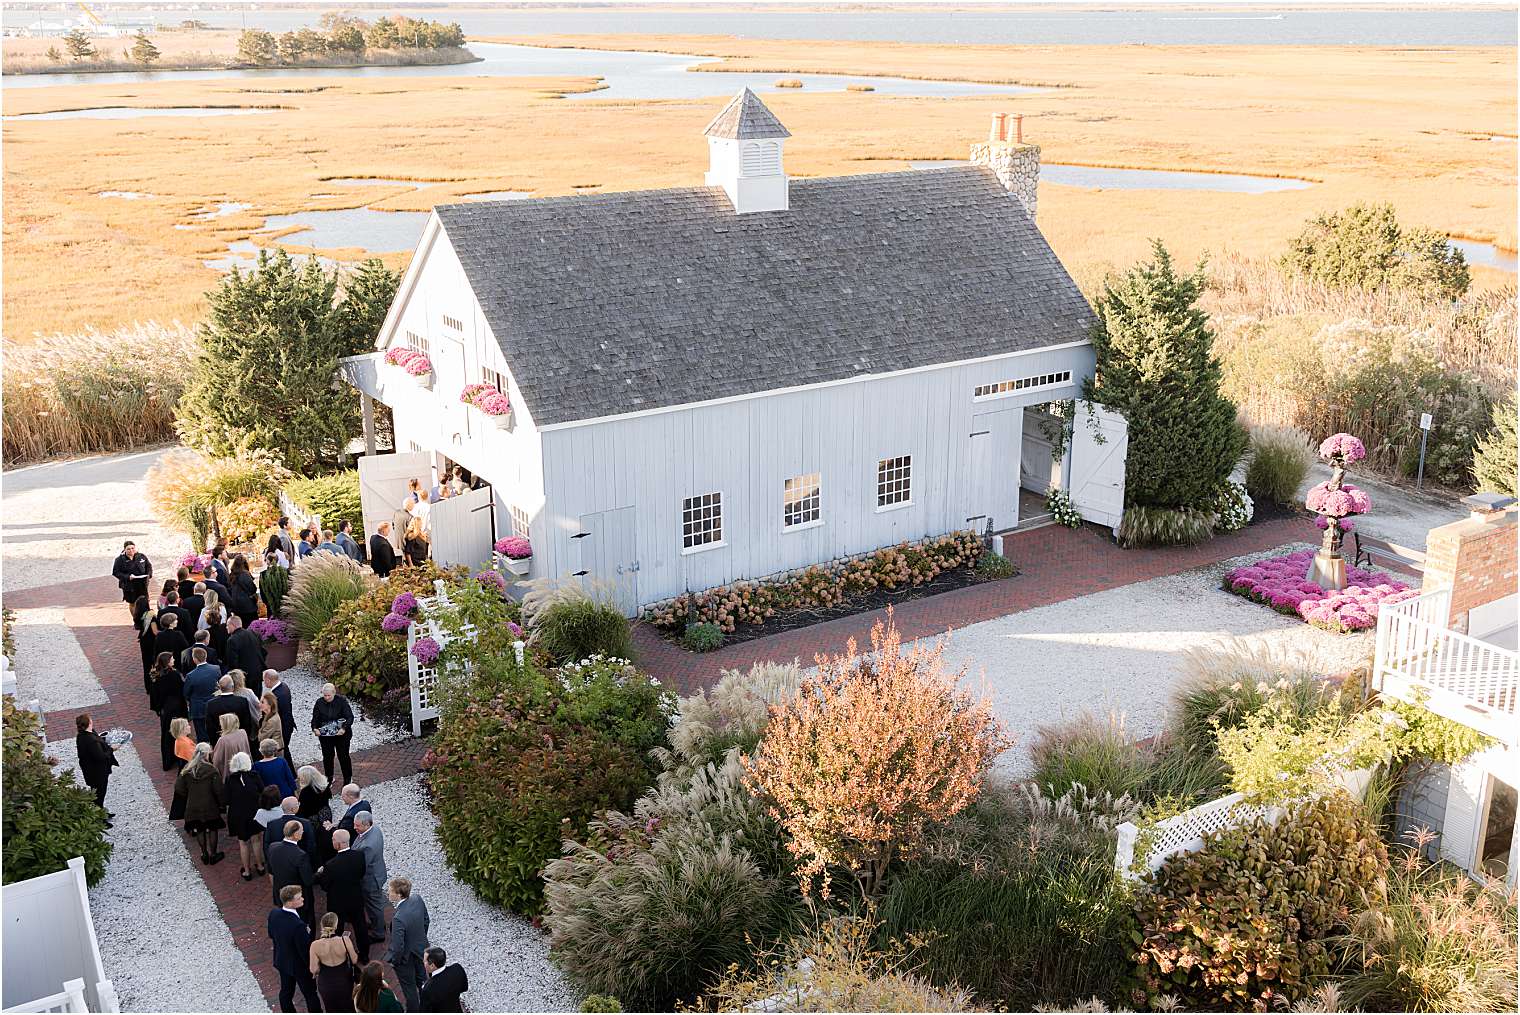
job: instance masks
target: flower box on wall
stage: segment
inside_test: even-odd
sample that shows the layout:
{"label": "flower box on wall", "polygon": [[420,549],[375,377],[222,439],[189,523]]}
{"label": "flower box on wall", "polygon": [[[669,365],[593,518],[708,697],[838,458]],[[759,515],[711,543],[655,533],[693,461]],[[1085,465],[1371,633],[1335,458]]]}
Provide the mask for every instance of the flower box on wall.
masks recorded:
{"label": "flower box on wall", "polygon": [[460,395],[460,401],[472,407],[492,421],[497,428],[509,431],[513,429],[515,421],[515,412],[507,396],[492,385],[484,383],[473,383],[464,386]]}
{"label": "flower box on wall", "polygon": [[532,549],[528,539],[518,536],[509,536],[498,540],[493,547],[497,567],[519,577],[527,576],[531,572]]}
{"label": "flower box on wall", "polygon": [[434,374],[430,359],[426,354],[418,350],[406,348],[394,348],[385,353],[385,362],[395,367],[425,389],[431,390],[434,382]]}

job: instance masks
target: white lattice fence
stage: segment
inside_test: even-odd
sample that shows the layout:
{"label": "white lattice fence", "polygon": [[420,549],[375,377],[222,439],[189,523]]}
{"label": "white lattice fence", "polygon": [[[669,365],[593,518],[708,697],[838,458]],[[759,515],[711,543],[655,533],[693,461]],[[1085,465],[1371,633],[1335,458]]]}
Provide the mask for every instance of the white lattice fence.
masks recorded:
{"label": "white lattice fence", "polygon": [[[431,615],[440,607],[452,606],[443,580],[436,580],[435,584],[435,596],[419,598],[419,618],[408,625],[407,650],[411,695],[412,726],[413,734],[420,737],[423,722],[439,717],[440,709],[437,698],[442,670],[439,666],[422,664],[412,650],[421,637],[431,637],[442,652],[456,636],[444,630]],[[473,624],[464,624],[457,636],[473,639],[476,633]],[[470,663],[466,660],[463,665],[467,674]]]}

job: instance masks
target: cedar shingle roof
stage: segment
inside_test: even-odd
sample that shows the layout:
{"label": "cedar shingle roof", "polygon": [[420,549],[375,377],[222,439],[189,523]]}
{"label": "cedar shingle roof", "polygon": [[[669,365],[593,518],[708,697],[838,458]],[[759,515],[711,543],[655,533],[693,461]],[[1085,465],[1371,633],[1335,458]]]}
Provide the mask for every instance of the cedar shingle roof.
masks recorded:
{"label": "cedar shingle roof", "polygon": [[790,183],[790,210],[736,216],[722,189],[706,187],[438,206],[435,210],[538,425],[549,425],[1086,340],[1092,310],[1045,240],[989,168],[974,166],[801,180]]}
{"label": "cedar shingle roof", "polygon": [[790,133],[760,99],[746,86],[723,108],[704,130],[705,136],[723,139],[765,139],[791,137]]}

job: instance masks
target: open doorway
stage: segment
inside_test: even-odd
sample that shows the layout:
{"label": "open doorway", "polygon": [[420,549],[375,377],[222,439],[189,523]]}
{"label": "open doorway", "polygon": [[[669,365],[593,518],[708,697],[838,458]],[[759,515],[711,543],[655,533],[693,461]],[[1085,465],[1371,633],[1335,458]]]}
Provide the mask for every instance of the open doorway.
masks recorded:
{"label": "open doorway", "polygon": [[1515,825],[1517,805],[1517,789],[1496,777],[1491,777],[1487,801],[1479,831],[1473,872],[1505,881],[1511,877],[1515,851]]}

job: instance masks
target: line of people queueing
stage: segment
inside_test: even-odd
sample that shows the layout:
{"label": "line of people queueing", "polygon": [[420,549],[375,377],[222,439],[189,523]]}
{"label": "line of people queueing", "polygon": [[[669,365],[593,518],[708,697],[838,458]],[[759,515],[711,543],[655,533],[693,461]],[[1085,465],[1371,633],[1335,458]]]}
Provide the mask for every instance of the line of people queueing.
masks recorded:
{"label": "line of people queueing", "polygon": [[[408,1011],[461,1011],[460,995],[469,988],[465,970],[428,942],[428,910],[407,879],[388,877],[382,835],[371,806],[353,780],[349,749],[355,717],[350,703],[329,682],[314,705],[310,726],[321,747],[325,774],[312,765],[294,766],[289,747],[295,728],[291,692],[276,669],[265,668],[262,641],[245,626],[237,612],[226,613],[218,576],[192,582],[183,568],[175,581],[166,583],[154,611],[143,593],[129,599],[143,657],[145,692],[160,721],[163,769],[178,770],[170,813],[200,845],[202,863],[211,867],[226,857],[218,847],[222,829],[238,841],[243,881],[270,876],[274,903],[268,922],[283,1011],[293,1011],[298,988],[309,1011],[399,1011],[403,1009],[383,982],[383,965],[368,958],[373,945],[387,942],[385,904],[393,904],[385,960],[395,971]],[[81,768],[103,810],[114,754],[87,713],[76,717]],[[151,580],[151,563],[128,542],[115,570],[137,584]],[[331,798],[335,767],[343,774],[341,817],[335,815]],[[262,695],[247,687],[246,672],[235,660],[262,674]],[[317,920],[315,887],[322,886],[328,910]],[[229,576],[247,572],[240,554],[230,562]],[[184,638],[197,617],[193,644]],[[124,599],[135,590],[122,580]]]}

